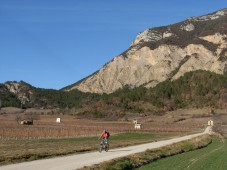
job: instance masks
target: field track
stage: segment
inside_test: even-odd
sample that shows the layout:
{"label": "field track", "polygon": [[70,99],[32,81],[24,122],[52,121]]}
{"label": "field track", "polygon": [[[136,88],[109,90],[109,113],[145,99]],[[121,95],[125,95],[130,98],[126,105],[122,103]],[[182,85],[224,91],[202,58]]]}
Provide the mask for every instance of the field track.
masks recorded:
{"label": "field track", "polygon": [[204,132],[186,136],[181,137],[157,142],[133,146],[122,148],[115,149],[100,153],[97,151],[98,152],[93,152],[81,154],[77,154],[68,156],[59,157],[48,159],[39,160],[28,162],[26,162],[15,164],[3,166],[0,167],[1,170],[13,170],[17,169],[30,170],[37,170],[41,169],[50,170],[71,170],[81,168],[85,166],[90,166],[96,164],[116,158],[125,156],[136,153],[145,151],[148,149],[153,149],[161,147],[186,140],[205,134],[209,134],[211,131],[211,127],[207,127]]}

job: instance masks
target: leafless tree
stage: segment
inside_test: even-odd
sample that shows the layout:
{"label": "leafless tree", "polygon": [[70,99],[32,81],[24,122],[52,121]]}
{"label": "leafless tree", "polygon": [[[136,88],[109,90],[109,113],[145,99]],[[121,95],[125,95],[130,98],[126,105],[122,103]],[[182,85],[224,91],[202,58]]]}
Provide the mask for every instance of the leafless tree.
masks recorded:
{"label": "leafless tree", "polygon": [[15,117],[15,121],[19,122],[21,119],[21,115],[20,114],[16,114]]}

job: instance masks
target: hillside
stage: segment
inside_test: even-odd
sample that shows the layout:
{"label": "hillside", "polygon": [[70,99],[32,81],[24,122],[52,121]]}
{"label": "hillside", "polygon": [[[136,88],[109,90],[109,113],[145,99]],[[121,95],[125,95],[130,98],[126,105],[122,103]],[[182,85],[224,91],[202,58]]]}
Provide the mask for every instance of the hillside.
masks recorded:
{"label": "hillside", "polygon": [[95,73],[80,81],[68,87],[64,88],[64,90],[69,91],[77,89],[83,92],[99,93],[101,94],[105,93],[109,94],[126,86],[133,88],[143,86],[147,88],[156,86],[158,84],[166,80],[174,80],[185,74],[186,72],[198,70],[205,70],[214,72],[219,74],[223,74],[227,68],[227,8],[213,13],[198,17],[192,17],[184,21],[171,25],[148,29],[140,33],[135,39],[127,50],[108,63]]}
{"label": "hillside", "polygon": [[[17,82],[16,84],[19,89],[24,89],[29,88],[28,93],[20,91],[20,93],[15,91],[13,92],[7,91],[7,87],[11,87],[10,89],[14,89],[12,86],[13,82],[10,82],[11,86],[9,86],[9,82],[8,82],[0,87],[1,92],[0,97],[3,107],[11,106],[20,107],[21,103],[24,108],[34,107],[39,108],[60,108],[64,110],[69,114],[76,115],[80,117],[93,118],[100,118],[117,119],[125,117],[128,115],[151,115],[149,114],[161,115],[168,111],[184,108],[227,108],[227,73],[222,74],[224,75],[214,73],[207,71],[197,70],[199,71],[188,72],[183,76],[173,81],[167,80],[159,84],[153,88],[146,88],[142,86],[132,89],[129,87],[125,87],[111,94],[104,94],[102,95],[89,93],[85,93],[75,90],[69,92],[47,89],[42,89],[33,87],[22,82]],[[1,93],[3,89],[8,93]],[[27,100],[19,101],[23,99],[29,99]],[[21,99],[21,92],[23,96]]]}
{"label": "hillside", "polygon": [[3,107],[7,106],[11,106],[20,107],[20,100],[18,100],[16,95],[10,92],[4,84],[0,84],[0,108]]}
{"label": "hillside", "polygon": [[81,103],[83,103],[83,100],[92,100],[95,98],[96,94],[84,93],[77,90],[75,90],[71,92],[70,93],[59,90],[47,89],[38,88],[34,87],[27,83],[23,81],[17,82],[15,81],[11,82],[9,81],[5,83],[0,85],[0,98],[2,106],[2,107],[6,107],[10,106],[28,108],[32,107],[43,108],[65,108],[80,107]]}
{"label": "hillside", "polygon": [[[154,107],[166,110],[173,110],[181,108],[201,108],[205,107],[226,108],[227,106],[227,73],[221,75],[214,73],[206,71],[199,70],[197,71],[189,72],[184,75],[178,79],[173,81],[167,80],[163,82],[158,84],[156,87],[148,89],[141,86],[137,88],[131,89],[126,87],[113,93],[109,95],[103,95],[103,100],[107,103],[115,104],[119,107],[136,112],[148,113],[153,111],[151,110],[155,110]],[[151,104],[149,107],[148,103]]]}

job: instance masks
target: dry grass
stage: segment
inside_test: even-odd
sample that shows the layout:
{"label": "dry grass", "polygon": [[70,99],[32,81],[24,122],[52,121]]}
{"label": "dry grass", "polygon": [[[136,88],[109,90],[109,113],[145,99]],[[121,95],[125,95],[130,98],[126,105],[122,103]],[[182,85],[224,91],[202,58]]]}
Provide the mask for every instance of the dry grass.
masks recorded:
{"label": "dry grass", "polygon": [[[128,121],[106,121],[94,120],[78,119],[74,116],[60,115],[50,114],[54,112],[53,110],[30,109],[26,110],[11,108],[3,110],[5,109],[0,110],[0,139],[31,139],[54,138],[67,138],[81,136],[97,136],[103,129],[107,129],[112,133],[135,132],[134,126],[132,122],[133,119],[137,119],[139,123],[142,123],[142,128],[140,131],[144,132],[161,133],[159,132],[183,133],[187,133],[198,132],[203,130],[207,124],[207,121],[212,118],[209,116],[201,116],[195,117],[196,111],[195,109],[190,112],[187,110],[179,110],[174,112],[170,112],[162,116],[149,115],[138,117],[133,117],[128,119]],[[34,125],[22,125],[16,121],[17,117],[22,117],[26,114],[35,116]],[[207,111],[199,109],[196,115],[202,115]],[[61,117],[61,123],[56,123],[56,118]]]}
{"label": "dry grass", "polygon": [[[39,159],[45,157],[95,150],[97,149],[97,136],[106,128],[112,135],[111,140],[112,141],[111,148],[116,147],[132,145],[141,143],[150,142],[153,140],[159,140],[167,137],[203,131],[211,117],[202,117],[196,118],[192,116],[196,113],[196,111],[190,112],[187,110],[179,110],[175,112],[170,112],[162,116],[149,115],[138,117],[134,117],[128,118],[128,121],[105,121],[97,120],[77,119],[76,117],[67,115],[55,114],[53,110],[41,110],[34,109],[24,110],[12,108],[0,109],[0,146],[1,150],[0,161],[6,163],[8,162]],[[33,125],[21,125],[15,120],[17,116],[23,117],[26,114],[35,114],[36,116]],[[137,119],[139,123],[142,123],[142,130],[134,130],[133,119]],[[134,137],[128,136],[124,134],[127,133],[132,134],[137,132]],[[56,123],[56,118],[61,117],[61,123]],[[198,110],[199,114],[204,114],[204,111]],[[143,132],[147,135],[137,136]],[[114,135],[113,134],[120,134],[124,133],[122,136]],[[152,134],[160,134],[153,136],[148,136]],[[223,119],[224,113],[221,113]],[[127,136],[127,138],[122,137]]]}
{"label": "dry grass", "polygon": [[[66,116],[62,115],[60,116],[52,115],[54,116],[44,115],[40,115],[38,120],[34,120],[34,125],[22,125],[15,121],[15,115],[0,115],[0,139],[7,139],[11,138],[18,139],[23,139],[27,138],[31,139],[36,138],[54,138],[65,137],[88,136],[96,136],[104,130],[102,129],[108,129],[112,133],[118,133],[130,131],[134,131],[132,124],[129,122],[106,122],[91,120],[78,120],[71,116]],[[61,123],[56,123],[56,118],[61,116]]]}
{"label": "dry grass", "polygon": [[[8,163],[32,160],[49,157],[69,154],[81,152],[97,150],[100,142],[97,137],[76,137],[74,138],[69,138],[47,139],[35,139],[27,140],[23,139],[17,140],[12,139],[6,140],[1,140],[0,143],[1,151],[0,160],[0,164],[4,164]],[[136,133],[121,133],[123,134],[111,135],[109,142],[111,148],[121,147],[150,142],[154,141],[168,138],[177,134],[166,134]]]}

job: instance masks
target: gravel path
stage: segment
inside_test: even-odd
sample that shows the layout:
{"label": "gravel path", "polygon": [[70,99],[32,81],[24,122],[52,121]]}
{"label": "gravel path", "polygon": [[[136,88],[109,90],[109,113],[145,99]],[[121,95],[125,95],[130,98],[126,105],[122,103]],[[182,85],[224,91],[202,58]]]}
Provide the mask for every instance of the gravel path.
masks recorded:
{"label": "gravel path", "polygon": [[77,154],[68,156],[59,157],[34,161],[8,165],[4,166],[0,166],[0,170],[41,170],[39,169],[46,170],[72,170],[86,166],[90,166],[94,164],[97,164],[101,162],[110,160],[116,158],[125,156],[136,153],[145,151],[148,149],[152,149],[161,147],[175,143],[193,138],[199,136],[203,134],[207,134],[211,132],[211,127],[207,127],[205,131],[202,133],[195,134],[181,137],[172,139],[155,142],[151,143],[138,145],[115,149],[111,149],[107,152],[103,151],[102,153],[97,152],[93,152],[81,154]]}

